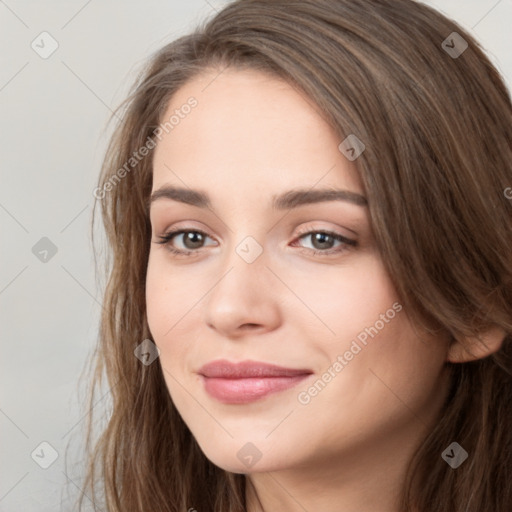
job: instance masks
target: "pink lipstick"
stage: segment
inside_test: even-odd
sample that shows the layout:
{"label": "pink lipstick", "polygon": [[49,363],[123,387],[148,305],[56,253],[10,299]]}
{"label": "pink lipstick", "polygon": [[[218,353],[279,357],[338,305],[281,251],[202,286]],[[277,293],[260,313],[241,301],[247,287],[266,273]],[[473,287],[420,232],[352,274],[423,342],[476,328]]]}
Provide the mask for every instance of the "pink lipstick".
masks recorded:
{"label": "pink lipstick", "polygon": [[243,404],[253,402],[273,393],[291,388],[313,373],[310,369],[294,369],[248,360],[237,363],[232,363],[226,360],[216,360],[205,365],[198,371],[204,382],[206,393],[223,403],[232,404]]}

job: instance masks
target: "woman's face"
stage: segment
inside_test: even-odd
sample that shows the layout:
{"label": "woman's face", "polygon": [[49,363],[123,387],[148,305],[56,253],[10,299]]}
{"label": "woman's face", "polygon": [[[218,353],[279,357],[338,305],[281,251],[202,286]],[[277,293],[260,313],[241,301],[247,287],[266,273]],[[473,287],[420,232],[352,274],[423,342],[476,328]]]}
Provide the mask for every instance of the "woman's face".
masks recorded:
{"label": "woman's face", "polygon": [[[379,458],[396,461],[410,456],[422,432],[433,423],[446,393],[445,364],[447,344],[421,335],[410,323],[376,249],[362,186],[348,142],[339,150],[340,140],[307,99],[286,83],[256,71],[208,71],[181,88],[169,104],[164,122],[174,116],[171,129],[163,130],[154,152],[153,194],[163,190],[151,205],[152,240],[147,273],[147,316],[153,339],[160,350],[160,362],[171,399],[207,457],[215,464],[231,472],[246,473],[304,467],[330,461],[378,463]],[[202,375],[202,366],[221,359],[235,364],[247,360],[297,370],[255,373]],[[157,243],[171,230],[187,231],[168,240],[167,245]],[[319,197],[326,190],[341,191],[337,198]],[[197,200],[199,192],[208,196],[209,206]],[[172,254],[170,248],[191,252],[189,256]],[[183,191],[171,194],[170,186]]]}

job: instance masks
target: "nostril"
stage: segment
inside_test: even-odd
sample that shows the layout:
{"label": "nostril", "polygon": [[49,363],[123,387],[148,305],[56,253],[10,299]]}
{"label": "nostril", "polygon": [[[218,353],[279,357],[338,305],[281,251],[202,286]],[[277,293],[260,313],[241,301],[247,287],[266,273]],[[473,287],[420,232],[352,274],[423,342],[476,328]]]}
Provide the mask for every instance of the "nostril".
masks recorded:
{"label": "nostril", "polygon": [[259,324],[250,323],[246,323],[241,326],[241,328],[251,328],[256,327],[257,329],[258,325]]}

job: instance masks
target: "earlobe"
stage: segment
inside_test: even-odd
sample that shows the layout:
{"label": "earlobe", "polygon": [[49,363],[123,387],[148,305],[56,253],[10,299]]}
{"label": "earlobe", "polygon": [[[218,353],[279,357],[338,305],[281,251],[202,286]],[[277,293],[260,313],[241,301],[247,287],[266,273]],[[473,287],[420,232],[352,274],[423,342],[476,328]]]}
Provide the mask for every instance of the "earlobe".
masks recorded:
{"label": "earlobe", "polygon": [[506,332],[501,328],[496,326],[483,333],[477,337],[468,337],[458,340],[454,340],[448,350],[447,361],[453,363],[460,363],[482,359],[496,352],[501,348]]}

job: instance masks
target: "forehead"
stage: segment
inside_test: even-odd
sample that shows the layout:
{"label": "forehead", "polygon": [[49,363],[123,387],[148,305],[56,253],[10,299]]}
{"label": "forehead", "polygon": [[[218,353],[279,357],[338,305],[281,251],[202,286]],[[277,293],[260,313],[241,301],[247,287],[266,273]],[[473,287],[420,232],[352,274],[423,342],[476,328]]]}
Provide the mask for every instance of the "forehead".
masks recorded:
{"label": "forehead", "polygon": [[[258,71],[229,69],[224,71],[208,70],[181,87],[173,96],[161,121],[163,123],[173,117],[172,129],[163,132],[155,150],[153,165],[153,190],[165,184],[198,186],[207,184],[210,189],[227,185],[248,191],[255,190],[277,191],[281,189],[300,186],[311,187],[320,181],[323,186],[339,186],[361,193],[362,189],[355,165],[344,157],[337,147],[342,140],[324,120],[313,102],[286,82]],[[196,103],[193,109],[184,108],[192,97]]]}

